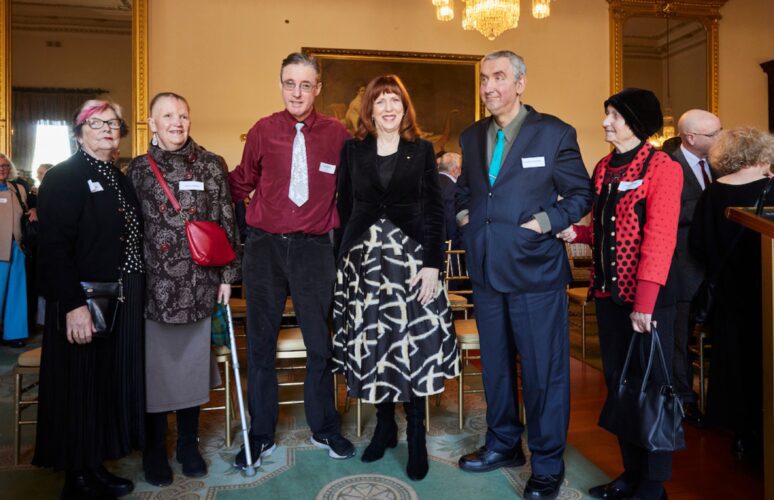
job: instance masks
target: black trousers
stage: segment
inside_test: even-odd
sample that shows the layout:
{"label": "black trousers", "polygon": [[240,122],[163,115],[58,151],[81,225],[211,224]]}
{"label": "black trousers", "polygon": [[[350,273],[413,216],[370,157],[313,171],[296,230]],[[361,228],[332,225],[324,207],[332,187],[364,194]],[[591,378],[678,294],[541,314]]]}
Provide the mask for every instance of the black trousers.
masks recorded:
{"label": "black trousers", "polygon": [[278,392],[275,362],[277,339],[287,294],[289,290],[307,351],[306,374],[304,384],[304,404],[307,421],[313,433],[326,437],[340,432],[340,421],[333,402],[332,348],[328,320],[332,299],[335,274],[335,265],[332,245],[327,235],[319,236],[295,234],[286,236],[271,234],[255,228],[248,228],[243,264],[243,279],[247,309],[248,382],[248,400],[251,419],[251,436],[256,439],[273,439],[278,415]]}
{"label": "black trousers", "polygon": [[686,301],[677,302],[676,309],[676,319],[674,329],[673,383],[676,391],[681,397],[684,403],[696,403],[698,399],[698,395],[693,391],[693,369],[688,350],[688,346],[693,326],[689,316],[690,306],[690,302]]}
{"label": "black trousers", "polygon": [[[632,335],[640,335],[634,332],[629,315],[632,311],[631,305],[625,306],[614,303],[612,299],[595,299],[603,370],[608,391],[608,397],[616,392]],[[618,438],[625,471],[639,480],[665,481],[671,478],[672,452],[652,452]],[[670,378],[671,374],[674,340],[675,305],[655,309],[652,320],[657,323],[657,327]]]}

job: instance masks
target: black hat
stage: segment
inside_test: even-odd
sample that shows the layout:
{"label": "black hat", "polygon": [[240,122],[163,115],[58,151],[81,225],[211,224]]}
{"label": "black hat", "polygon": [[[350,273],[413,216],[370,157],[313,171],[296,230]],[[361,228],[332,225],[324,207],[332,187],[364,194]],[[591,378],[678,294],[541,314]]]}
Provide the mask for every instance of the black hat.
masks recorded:
{"label": "black hat", "polygon": [[634,134],[643,141],[660,130],[663,125],[663,117],[658,99],[654,93],[648,90],[636,88],[627,88],[611,96],[604,103],[605,110],[609,104],[618,111]]}

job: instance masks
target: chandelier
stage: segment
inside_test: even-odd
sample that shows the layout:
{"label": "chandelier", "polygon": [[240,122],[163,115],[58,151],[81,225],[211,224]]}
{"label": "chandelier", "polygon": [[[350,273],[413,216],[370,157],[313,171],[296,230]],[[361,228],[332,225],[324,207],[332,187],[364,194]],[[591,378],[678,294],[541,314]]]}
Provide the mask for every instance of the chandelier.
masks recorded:
{"label": "chandelier", "polygon": [[[464,30],[476,30],[491,41],[498,36],[507,30],[517,28],[520,15],[520,0],[463,0],[465,6],[463,11],[462,26]],[[439,21],[449,21],[454,19],[454,0],[432,0],[432,4],[436,7],[436,16]],[[537,19],[543,19],[550,15],[550,0],[532,0],[532,16]]]}

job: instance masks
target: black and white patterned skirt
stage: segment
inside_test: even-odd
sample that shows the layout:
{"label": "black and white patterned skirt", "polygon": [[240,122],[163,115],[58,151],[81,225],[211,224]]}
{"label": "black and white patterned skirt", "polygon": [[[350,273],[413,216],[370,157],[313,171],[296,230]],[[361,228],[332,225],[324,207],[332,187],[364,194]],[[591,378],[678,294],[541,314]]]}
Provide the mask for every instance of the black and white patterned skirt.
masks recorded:
{"label": "black and white patterned skirt", "polygon": [[349,395],[371,403],[409,401],[412,395],[421,397],[439,393],[444,390],[444,379],[458,376],[460,365],[451,310],[445,290],[424,307],[416,299],[421,286],[409,287],[410,280],[422,267],[422,246],[407,236],[389,220],[382,219],[369,228],[362,241],[352,247],[339,265],[334,296],[334,334],[333,343],[335,371],[345,373]]}

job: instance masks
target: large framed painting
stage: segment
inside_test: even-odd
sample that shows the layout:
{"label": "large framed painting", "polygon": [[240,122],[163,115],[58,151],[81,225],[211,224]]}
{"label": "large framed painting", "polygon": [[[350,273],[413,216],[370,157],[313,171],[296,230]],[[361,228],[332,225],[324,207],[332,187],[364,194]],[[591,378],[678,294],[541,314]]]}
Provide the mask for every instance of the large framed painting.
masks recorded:
{"label": "large framed painting", "polygon": [[471,55],[376,51],[304,47],[302,52],[316,56],[322,65],[322,90],[315,102],[315,107],[318,112],[338,118],[353,134],[357,126],[363,92],[368,82],[376,76],[387,74],[395,74],[401,78],[412,98],[423,137],[433,143],[436,152],[442,150],[459,152],[459,133],[482,116],[484,111],[479,94],[479,69],[481,56]]}

